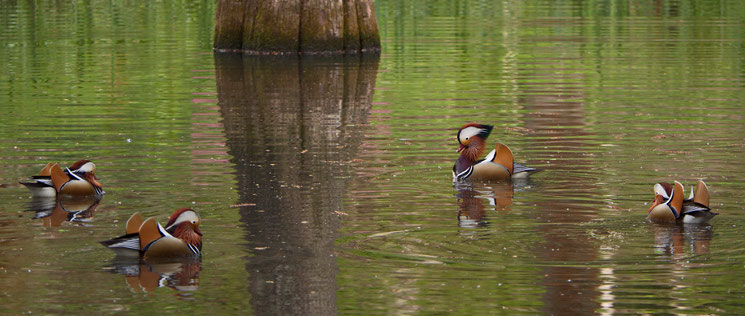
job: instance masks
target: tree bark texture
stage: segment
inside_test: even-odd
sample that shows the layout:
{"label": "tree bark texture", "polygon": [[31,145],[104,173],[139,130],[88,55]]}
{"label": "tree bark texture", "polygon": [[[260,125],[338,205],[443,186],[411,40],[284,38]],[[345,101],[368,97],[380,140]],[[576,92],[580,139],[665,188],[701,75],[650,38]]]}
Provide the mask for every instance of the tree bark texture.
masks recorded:
{"label": "tree bark texture", "polygon": [[380,41],[373,0],[218,0],[216,16],[214,47],[216,51],[227,51],[257,54],[314,54],[376,52],[380,50]]}

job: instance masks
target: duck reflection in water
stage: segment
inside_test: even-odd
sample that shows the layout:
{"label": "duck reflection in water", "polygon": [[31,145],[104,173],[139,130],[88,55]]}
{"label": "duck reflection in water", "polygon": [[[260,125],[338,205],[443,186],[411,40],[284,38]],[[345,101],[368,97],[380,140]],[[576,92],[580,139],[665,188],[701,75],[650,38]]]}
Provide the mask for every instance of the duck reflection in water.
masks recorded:
{"label": "duck reflection in water", "polygon": [[153,293],[157,288],[166,287],[176,290],[179,296],[186,298],[190,298],[190,293],[199,289],[199,276],[201,269],[201,257],[175,258],[167,260],[148,261],[137,258],[125,257],[118,256],[114,258],[111,264],[107,269],[113,273],[125,275],[125,281],[130,290],[137,293]]}
{"label": "duck reflection in water", "polygon": [[500,212],[509,210],[512,204],[515,189],[522,190],[530,187],[528,180],[526,179],[521,181],[486,183],[479,183],[457,182],[453,185],[458,192],[456,196],[459,204],[458,221],[460,227],[469,228],[473,228],[488,225],[487,217],[488,219],[487,211],[493,210]]}
{"label": "duck reflection in water", "polygon": [[655,252],[659,254],[663,254],[671,256],[676,259],[682,258],[686,253],[690,255],[699,255],[709,253],[709,248],[713,233],[711,224],[695,224],[675,225],[653,224],[650,228],[654,235]]}
{"label": "duck reflection in water", "polygon": [[84,225],[92,221],[95,211],[101,200],[99,197],[93,196],[70,197],[66,198],[40,197],[33,197],[28,210],[35,212],[33,219],[41,219],[44,227],[59,227],[65,222],[72,222]]}

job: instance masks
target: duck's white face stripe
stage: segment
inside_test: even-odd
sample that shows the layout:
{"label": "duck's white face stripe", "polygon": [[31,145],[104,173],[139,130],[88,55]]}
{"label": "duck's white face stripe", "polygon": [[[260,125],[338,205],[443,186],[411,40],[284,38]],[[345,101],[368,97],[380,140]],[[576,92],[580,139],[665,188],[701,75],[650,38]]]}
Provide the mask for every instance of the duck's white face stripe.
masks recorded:
{"label": "duck's white face stripe", "polygon": [[167,228],[169,228],[177,225],[181,223],[186,222],[199,221],[199,217],[196,212],[192,211],[185,211],[179,215],[172,225]]}
{"label": "duck's white face stripe", "polygon": [[478,128],[476,127],[470,126],[461,130],[459,134],[459,140],[462,142],[472,137],[477,135],[482,132],[486,131],[486,129]]}
{"label": "duck's white face stripe", "polygon": [[89,163],[86,163],[77,170],[77,171],[82,172],[93,172],[96,170],[95,165],[95,164],[91,162],[87,162]]}
{"label": "duck's white face stripe", "polygon": [[664,188],[661,184],[658,183],[654,185],[654,192],[659,195],[662,195],[664,198],[669,199],[670,197]]}

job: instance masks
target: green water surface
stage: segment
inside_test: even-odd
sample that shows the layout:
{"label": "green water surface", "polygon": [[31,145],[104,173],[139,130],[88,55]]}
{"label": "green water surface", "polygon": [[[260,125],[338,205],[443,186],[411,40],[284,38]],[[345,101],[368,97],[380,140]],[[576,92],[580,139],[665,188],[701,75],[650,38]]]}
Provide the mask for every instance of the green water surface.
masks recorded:
{"label": "green water surface", "polygon": [[[212,54],[215,1],[13,1],[0,4],[0,144],[0,301],[4,313],[193,314],[331,315],[336,314],[744,314],[745,247],[741,242],[745,225],[745,31],[745,3],[736,0],[600,1],[380,1],[375,1],[383,49],[380,56],[286,58]],[[122,234],[125,221],[135,210],[164,222],[172,210],[191,206],[202,216],[203,255],[200,261],[168,265],[122,262],[97,242]],[[528,182],[453,185],[450,168],[457,157],[456,130],[470,121],[496,126],[486,144],[507,143],[520,163],[543,169]],[[51,161],[67,165],[84,158],[94,161],[106,194],[98,204],[75,206],[39,205],[19,183]],[[661,226],[645,222],[654,182],[680,180],[688,190],[700,178],[710,186],[712,210],[719,213],[709,225]]]}

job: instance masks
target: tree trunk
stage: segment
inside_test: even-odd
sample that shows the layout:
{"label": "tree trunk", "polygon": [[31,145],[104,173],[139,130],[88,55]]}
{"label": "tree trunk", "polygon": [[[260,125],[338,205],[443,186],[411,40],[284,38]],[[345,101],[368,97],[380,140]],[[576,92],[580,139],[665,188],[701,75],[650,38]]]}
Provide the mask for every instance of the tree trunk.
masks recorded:
{"label": "tree trunk", "polygon": [[344,53],[351,54],[370,51],[375,52],[380,51],[380,39],[372,0],[218,0],[216,16],[214,47],[216,51],[239,51],[252,54],[325,54]]}

